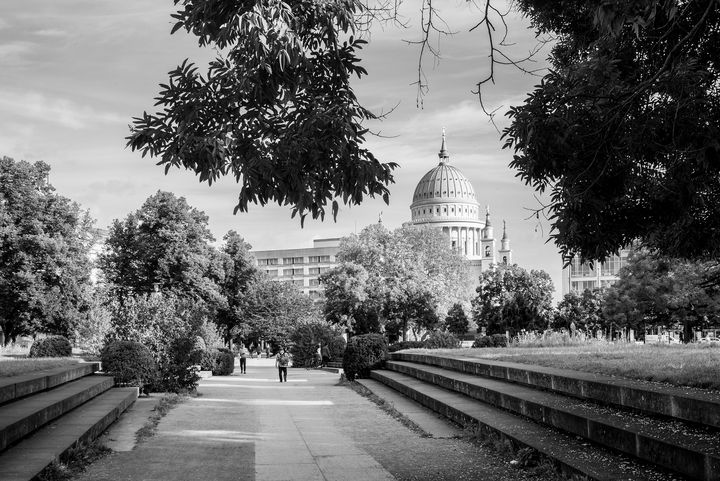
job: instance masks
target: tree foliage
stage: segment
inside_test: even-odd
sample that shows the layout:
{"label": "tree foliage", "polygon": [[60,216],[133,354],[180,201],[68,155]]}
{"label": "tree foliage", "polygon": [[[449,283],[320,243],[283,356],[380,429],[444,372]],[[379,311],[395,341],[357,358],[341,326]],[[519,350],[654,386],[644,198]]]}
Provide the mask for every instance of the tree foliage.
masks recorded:
{"label": "tree foliage", "polygon": [[176,22],[171,32],[183,29],[198,37],[199,46],[215,48],[218,53],[203,76],[188,59],[170,73],[155,102],[160,111],[133,119],[128,146],[158,159],[167,173],[171,167],[182,167],[194,171],[201,180],[210,183],[225,175],[231,176],[241,185],[236,211],[247,211],[249,203],[291,205],[293,216],[323,218],[329,202],[334,217],[338,211],[337,197],[347,204],[358,204],[367,196],[382,196],[388,203],[388,184],[393,183],[392,171],[397,164],[380,162],[363,146],[367,130],[361,123],[376,116],[359,104],[350,85],[350,78],[367,74],[356,55],[366,41],[353,37],[361,4],[353,0],[322,2],[307,0],[288,2],[280,0],[234,2],[219,0],[174,0],[182,6],[173,16]]}
{"label": "tree foliage", "polygon": [[366,227],[359,235],[353,235],[343,239],[337,257],[340,265],[320,277],[325,289],[326,306],[325,311],[328,321],[345,323],[353,333],[377,332],[381,326],[392,331],[405,332],[408,327],[419,333],[436,327],[440,319],[454,302],[466,300],[471,296],[468,291],[469,279],[465,258],[451,249],[446,237],[439,230],[425,227],[405,226],[390,232],[381,223]]}
{"label": "tree foliage", "polygon": [[469,321],[461,303],[455,303],[448,312],[448,313],[445,319],[445,327],[451,334],[460,335],[464,334],[468,331],[469,325]]}
{"label": "tree foliage", "polygon": [[159,191],[146,200],[140,209],[128,215],[123,221],[115,220],[112,225],[106,243],[106,249],[99,259],[99,263],[114,294],[122,298],[142,294],[150,294],[157,289],[165,293],[172,293],[214,305],[222,301],[216,281],[222,272],[222,267],[210,243],[214,239],[208,228],[208,217],[202,212],[188,205],[185,199],[168,192]]}
{"label": "tree foliage", "polygon": [[58,194],[48,180],[50,166],[42,162],[30,163],[3,157],[0,161],[0,326],[4,332],[6,344],[20,335],[46,333],[70,336],[76,324],[87,317],[91,302],[90,275],[91,271],[90,250],[98,237],[90,215],[69,199]]}
{"label": "tree foliage", "polygon": [[695,262],[658,256],[645,252],[639,252],[632,255],[627,266],[621,269],[618,282],[613,285],[606,299],[604,311],[606,316],[621,325],[642,330],[648,325],[670,326],[678,323],[683,326],[685,343],[692,341],[692,329],[703,326],[707,321],[718,322],[720,309],[720,286],[705,283],[714,262]]}
{"label": "tree foliage", "polygon": [[225,242],[221,249],[222,273],[219,283],[220,293],[224,301],[218,309],[217,313],[216,322],[227,341],[242,331],[244,326],[248,321],[246,311],[248,291],[252,283],[256,281],[259,275],[250,251],[251,247],[237,232],[231,230],[224,237]]}
{"label": "tree foliage", "polygon": [[599,329],[603,329],[608,326],[603,311],[607,293],[606,289],[587,289],[580,293],[573,291],[565,295],[558,305],[555,311],[553,321],[553,328],[570,330],[572,326],[578,329],[588,332],[594,332]]}
{"label": "tree foliage", "polygon": [[552,236],[564,255],[578,254],[584,259],[602,259],[635,240],[670,257],[705,258],[718,255],[720,243],[720,90],[718,84],[720,53],[720,1],[646,0],[627,2],[596,0],[575,0],[560,2],[518,0],[519,11],[529,17],[538,33],[557,36],[550,58],[551,70],[523,103],[508,112],[513,124],[505,130],[506,146],[516,150],[511,165],[523,181],[540,192],[549,191],[549,205],[545,206],[554,230]]}
{"label": "tree foliage", "polygon": [[551,278],[547,273],[541,270],[528,271],[516,265],[499,265],[494,269],[483,272],[480,277],[480,285],[477,289],[477,296],[472,301],[474,322],[480,327],[485,326],[487,334],[502,333],[509,330],[512,335],[521,330],[542,330],[548,327],[552,310],[552,295],[554,288]]}

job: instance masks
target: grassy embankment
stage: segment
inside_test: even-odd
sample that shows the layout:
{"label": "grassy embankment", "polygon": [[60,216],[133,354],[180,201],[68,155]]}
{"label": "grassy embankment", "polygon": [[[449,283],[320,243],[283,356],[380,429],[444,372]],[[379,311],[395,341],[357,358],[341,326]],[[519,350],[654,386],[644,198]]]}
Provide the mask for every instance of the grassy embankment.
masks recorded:
{"label": "grassy embankment", "polygon": [[[675,385],[720,390],[720,347],[699,344],[681,345],[653,345],[621,343],[596,342],[575,346],[490,348],[472,349],[441,349],[429,351],[434,354],[444,354],[513,362],[581,371],[648,381],[662,382]],[[414,349],[408,352],[429,352],[425,350]]]}
{"label": "grassy embankment", "polygon": [[0,356],[0,377],[7,377],[16,376],[33,372],[65,366],[77,364],[80,360],[75,358],[48,358],[26,359],[19,359],[4,357]]}

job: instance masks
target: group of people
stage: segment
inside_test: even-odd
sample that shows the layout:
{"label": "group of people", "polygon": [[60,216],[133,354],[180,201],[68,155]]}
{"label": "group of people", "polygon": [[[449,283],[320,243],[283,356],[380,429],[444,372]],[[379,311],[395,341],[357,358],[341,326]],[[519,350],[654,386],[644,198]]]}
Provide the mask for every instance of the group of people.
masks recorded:
{"label": "group of people", "polygon": [[[287,382],[287,369],[290,363],[291,357],[289,353],[281,345],[275,358],[275,367],[278,368],[279,382]],[[318,366],[323,367],[330,361],[330,353],[327,345],[318,344],[315,356],[315,360]],[[240,361],[240,374],[246,374],[247,356],[255,357],[251,354],[254,352],[252,348],[249,350],[242,343],[238,353]],[[269,347],[265,349],[268,359],[270,356]],[[258,356],[260,351],[258,347]]]}

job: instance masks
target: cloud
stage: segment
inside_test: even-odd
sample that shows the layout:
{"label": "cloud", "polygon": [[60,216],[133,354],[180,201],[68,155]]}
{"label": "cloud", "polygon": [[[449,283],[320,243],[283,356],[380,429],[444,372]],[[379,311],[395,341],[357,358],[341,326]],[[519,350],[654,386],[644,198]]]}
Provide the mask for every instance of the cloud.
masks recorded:
{"label": "cloud", "polygon": [[127,123],[126,117],[115,113],[98,111],[89,106],[81,105],[67,99],[49,97],[42,93],[32,92],[17,93],[5,91],[0,93],[0,110],[14,117],[23,117],[36,121],[48,122],[72,129],[80,129],[100,123]]}
{"label": "cloud", "polygon": [[25,55],[33,48],[34,44],[30,42],[20,41],[16,41],[10,43],[0,44],[0,62],[6,66],[10,65],[16,65],[25,62]]}
{"label": "cloud", "polygon": [[57,29],[45,29],[39,30],[34,32],[35,35],[43,37],[68,37],[69,35],[68,31]]}

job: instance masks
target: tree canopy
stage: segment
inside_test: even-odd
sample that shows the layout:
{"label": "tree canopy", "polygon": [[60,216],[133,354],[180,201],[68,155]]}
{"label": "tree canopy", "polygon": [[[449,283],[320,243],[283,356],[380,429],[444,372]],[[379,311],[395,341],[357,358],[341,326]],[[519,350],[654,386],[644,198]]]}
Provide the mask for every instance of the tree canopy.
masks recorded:
{"label": "tree canopy", "polygon": [[692,328],[701,327],[709,321],[717,322],[719,318],[717,314],[720,310],[720,289],[717,285],[704,283],[714,262],[694,262],[654,255],[646,252],[638,252],[631,257],[627,266],[621,269],[618,282],[612,286],[605,301],[604,312],[607,318],[636,329],[644,330],[645,325],[659,325],[669,327],[676,323],[683,326],[685,343],[692,341]]}
{"label": "tree canopy", "polygon": [[548,327],[552,310],[552,296],[554,288],[551,278],[545,271],[530,270],[530,272],[516,265],[498,265],[495,269],[484,271],[480,277],[480,285],[477,289],[477,296],[472,300],[474,320],[479,327],[486,327],[487,334],[504,333],[509,330],[512,335],[521,330],[543,330]]}
{"label": "tree canopy", "polygon": [[542,206],[552,223],[554,240],[566,257],[577,253],[585,260],[600,260],[636,240],[670,257],[707,258],[720,253],[720,120],[720,90],[718,86],[720,63],[720,1],[648,0],[621,2],[598,0],[574,0],[559,2],[519,0],[517,5],[539,34],[550,34],[557,38],[550,56],[551,70],[524,102],[508,111],[513,124],[504,131],[506,146],[516,150],[511,166],[525,183],[549,195],[549,205]]}
{"label": "tree canopy", "polygon": [[58,194],[48,180],[50,166],[43,162],[30,163],[3,157],[0,161],[0,324],[7,343],[22,335],[41,333],[72,335],[75,325],[89,314],[92,299],[90,275],[91,271],[90,251],[98,236],[90,215],[69,199]]}
{"label": "tree canopy", "polygon": [[363,229],[359,235],[353,235],[343,239],[337,258],[340,264],[320,277],[325,288],[326,305],[325,310],[327,319],[332,322],[344,322],[354,333],[373,332],[389,322],[404,332],[408,326],[418,333],[434,328],[455,302],[465,302],[470,298],[468,269],[464,257],[451,249],[446,236],[439,230],[427,227],[405,226],[390,232],[381,224],[374,224]]}
{"label": "tree canopy", "polygon": [[200,180],[210,183],[225,175],[231,176],[241,185],[236,211],[247,211],[249,203],[291,205],[293,216],[324,218],[329,203],[334,217],[338,211],[337,197],[347,204],[358,204],[367,196],[381,196],[388,202],[388,185],[393,182],[394,163],[381,163],[363,146],[367,130],[361,123],[376,116],[360,105],[350,84],[351,77],[367,74],[356,55],[366,41],[353,37],[362,5],[354,0],[323,2],[304,0],[289,2],[280,0],[235,2],[219,0],[173,0],[182,8],[172,15],[176,22],[171,32],[183,29],[198,37],[199,46],[215,47],[219,55],[210,64],[205,76],[187,59],[171,73],[155,101],[160,111],[134,118],[127,146],[158,159],[165,168],[180,167],[194,171]]}
{"label": "tree canopy", "polygon": [[147,199],[140,209],[128,215],[123,221],[115,220],[110,229],[106,243],[106,249],[99,259],[100,265],[114,292],[121,297],[138,294],[149,294],[157,290],[183,295],[212,304],[222,302],[217,281],[222,272],[222,265],[210,243],[214,239],[208,228],[208,218],[204,213],[188,205],[185,199],[168,192],[159,191]]}

